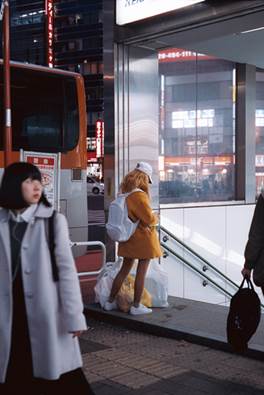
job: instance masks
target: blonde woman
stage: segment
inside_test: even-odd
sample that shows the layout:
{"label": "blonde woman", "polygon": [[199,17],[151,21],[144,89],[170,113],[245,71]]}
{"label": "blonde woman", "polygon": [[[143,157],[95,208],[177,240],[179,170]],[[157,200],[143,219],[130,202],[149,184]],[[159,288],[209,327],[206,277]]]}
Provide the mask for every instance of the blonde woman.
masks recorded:
{"label": "blonde woman", "polygon": [[158,221],[157,215],[153,213],[150,203],[149,188],[149,184],[152,184],[152,168],[147,162],[139,162],[134,170],[128,173],[123,180],[121,184],[121,193],[127,193],[132,191],[137,188],[142,190],[133,192],[128,196],[126,200],[128,211],[128,216],[133,222],[140,221],[135,232],[128,241],[119,243],[118,248],[118,256],[124,257],[122,266],[113,283],[109,299],[104,306],[105,310],[111,310],[116,308],[115,298],[119,291],[124,281],[128,275],[136,259],[138,262],[137,270],[135,282],[134,302],[130,309],[130,314],[135,315],[152,313],[151,309],[146,307],[140,303],[141,296],[143,291],[146,273],[151,259],[160,257],[162,253],[156,230],[156,225]]}

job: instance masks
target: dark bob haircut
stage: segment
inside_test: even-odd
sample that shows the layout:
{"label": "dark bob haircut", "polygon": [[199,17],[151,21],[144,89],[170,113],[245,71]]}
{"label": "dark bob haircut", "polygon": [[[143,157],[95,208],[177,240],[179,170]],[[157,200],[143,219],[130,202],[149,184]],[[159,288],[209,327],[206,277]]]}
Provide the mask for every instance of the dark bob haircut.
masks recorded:
{"label": "dark bob haircut", "polygon": [[[25,180],[29,178],[33,180],[37,180],[41,182],[41,174],[38,168],[30,163],[22,162],[17,162],[12,164],[5,168],[1,183],[0,190],[0,207],[8,209],[22,209],[28,207],[29,205],[24,199],[22,193],[22,184]],[[43,192],[42,191],[42,195],[38,203],[42,202],[45,206],[50,207],[51,205],[48,201]]]}

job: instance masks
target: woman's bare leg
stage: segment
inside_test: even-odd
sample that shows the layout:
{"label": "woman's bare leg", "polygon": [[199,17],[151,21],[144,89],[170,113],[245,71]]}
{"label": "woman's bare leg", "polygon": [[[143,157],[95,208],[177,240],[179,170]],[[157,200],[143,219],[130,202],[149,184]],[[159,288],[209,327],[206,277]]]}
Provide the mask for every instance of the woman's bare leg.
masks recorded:
{"label": "woman's bare leg", "polygon": [[122,266],[119,272],[114,280],[109,298],[109,302],[113,302],[113,301],[118,293],[124,281],[128,275],[133,266],[134,260],[133,258],[124,258]]}
{"label": "woman's bare leg", "polygon": [[139,260],[137,270],[135,281],[134,303],[134,307],[138,307],[143,291],[145,279],[150,260],[146,259],[144,260]]}

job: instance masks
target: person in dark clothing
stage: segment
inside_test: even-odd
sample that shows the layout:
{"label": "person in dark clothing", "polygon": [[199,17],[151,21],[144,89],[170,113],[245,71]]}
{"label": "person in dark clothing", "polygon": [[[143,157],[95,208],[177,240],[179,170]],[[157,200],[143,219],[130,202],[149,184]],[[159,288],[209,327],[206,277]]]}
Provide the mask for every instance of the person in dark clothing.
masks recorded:
{"label": "person in dark clothing", "polygon": [[[244,254],[245,260],[244,266],[241,273],[243,277],[250,278],[252,270],[256,268],[257,264],[259,264],[259,260],[262,260],[263,264],[263,279],[264,277],[264,216],[264,199],[263,194],[260,194],[257,201],[253,217],[250,228],[249,235]],[[261,287],[264,295],[264,280]]]}
{"label": "person in dark clothing", "polygon": [[79,394],[93,394],[81,368],[82,364],[78,338],[87,327],[83,311],[80,288],[71,250],[66,219],[62,214],[56,213],[54,225],[55,256],[59,277],[58,281],[54,280],[46,229],[46,221],[54,211],[44,195],[41,180],[41,174],[37,167],[29,163],[19,162],[10,165],[5,169],[0,189],[0,355],[0,395],[16,395],[23,393],[30,395],[50,395],[75,391]]}

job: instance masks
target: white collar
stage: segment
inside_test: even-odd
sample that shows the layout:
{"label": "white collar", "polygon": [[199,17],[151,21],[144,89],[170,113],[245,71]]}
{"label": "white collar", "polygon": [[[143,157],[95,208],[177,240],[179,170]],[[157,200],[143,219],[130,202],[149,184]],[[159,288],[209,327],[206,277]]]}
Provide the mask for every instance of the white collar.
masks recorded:
{"label": "white collar", "polygon": [[29,223],[32,219],[33,218],[35,213],[38,206],[38,204],[31,204],[22,214],[18,213],[16,216],[13,211],[9,210],[10,218],[15,221],[18,222],[24,222],[22,221]]}

